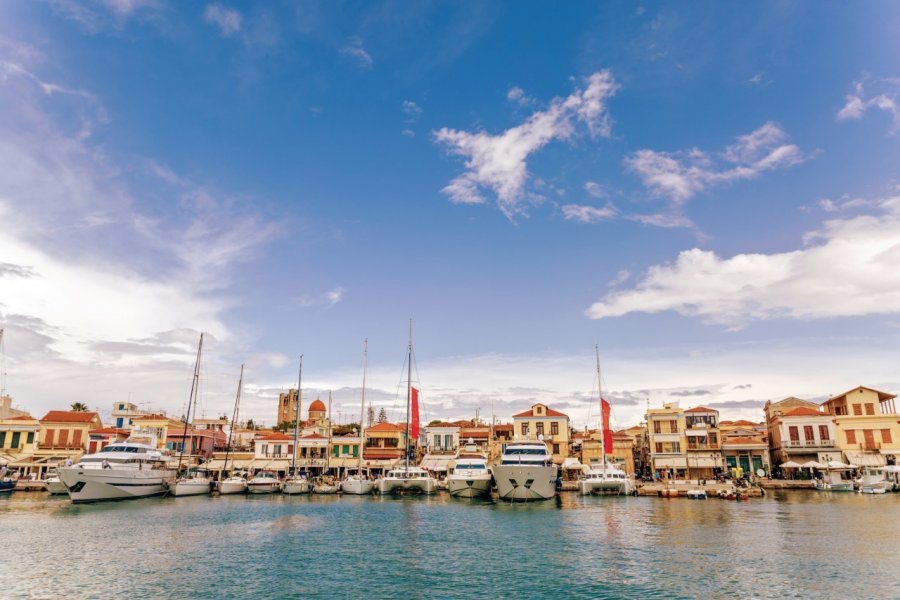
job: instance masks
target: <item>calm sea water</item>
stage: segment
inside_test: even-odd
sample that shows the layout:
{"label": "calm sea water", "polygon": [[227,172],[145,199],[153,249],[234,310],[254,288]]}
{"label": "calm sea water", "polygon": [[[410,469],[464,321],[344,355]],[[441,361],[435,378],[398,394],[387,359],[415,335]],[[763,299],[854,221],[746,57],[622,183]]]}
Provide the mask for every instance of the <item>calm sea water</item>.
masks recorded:
{"label": "calm sea water", "polygon": [[741,503],[713,500],[583,497],[567,493],[557,500],[523,505],[494,504],[452,499],[445,494],[424,498],[397,498],[317,496],[238,496],[153,499],[79,506],[40,494],[16,493],[0,500],[0,540],[4,549],[0,566],[0,597],[71,598],[244,598],[385,597],[618,598],[900,598],[900,495],[871,496],[795,491],[770,493],[768,498]]}

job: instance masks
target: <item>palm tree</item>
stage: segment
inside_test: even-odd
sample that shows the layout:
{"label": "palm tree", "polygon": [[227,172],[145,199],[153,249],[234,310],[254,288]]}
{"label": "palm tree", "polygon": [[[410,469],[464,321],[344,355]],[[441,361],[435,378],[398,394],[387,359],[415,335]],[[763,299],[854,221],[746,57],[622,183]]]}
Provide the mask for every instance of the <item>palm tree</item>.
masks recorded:
{"label": "palm tree", "polygon": [[89,410],[88,409],[87,405],[81,402],[75,402],[70,407],[72,411],[79,412],[86,412]]}

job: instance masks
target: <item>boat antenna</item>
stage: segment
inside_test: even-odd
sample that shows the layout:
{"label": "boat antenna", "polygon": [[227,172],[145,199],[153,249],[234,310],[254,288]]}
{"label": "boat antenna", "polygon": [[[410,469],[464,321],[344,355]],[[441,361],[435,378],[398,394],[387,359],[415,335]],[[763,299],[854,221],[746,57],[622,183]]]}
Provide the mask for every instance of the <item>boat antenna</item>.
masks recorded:
{"label": "boat antenna", "polygon": [[187,438],[188,421],[191,414],[192,403],[196,395],[199,382],[199,377],[200,361],[202,352],[203,338],[203,333],[201,333],[199,342],[191,388],[187,409],[185,413],[185,419],[182,440],[181,451],[179,456],[178,473],[182,468],[182,464]]}
{"label": "boat antenna", "polygon": [[[299,425],[301,414],[301,397],[302,371],[303,355],[301,354],[299,362],[298,379],[297,397],[293,438],[293,447],[291,469],[291,476],[296,476],[296,461],[299,429]],[[288,390],[288,396],[290,396],[290,390]]]}
{"label": "boat antenna", "polygon": [[222,471],[223,476],[227,471],[227,463],[231,447],[234,430],[237,422],[239,411],[239,404],[241,396],[244,366],[242,363],[241,367],[239,380],[231,425],[226,446],[226,451]]}
{"label": "boat antenna", "polygon": [[412,359],[412,320],[410,317],[409,322],[408,360],[407,395],[406,428],[406,471],[408,475],[409,469],[410,439],[409,440],[410,428],[410,416],[411,394]]}

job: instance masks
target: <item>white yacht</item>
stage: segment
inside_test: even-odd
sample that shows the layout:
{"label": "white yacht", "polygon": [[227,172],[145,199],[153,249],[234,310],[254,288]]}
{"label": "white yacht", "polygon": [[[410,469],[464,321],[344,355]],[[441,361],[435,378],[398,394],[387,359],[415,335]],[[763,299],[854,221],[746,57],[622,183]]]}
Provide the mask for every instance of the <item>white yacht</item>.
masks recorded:
{"label": "white yacht", "polygon": [[45,481],[47,487],[47,491],[52,495],[64,495],[68,493],[65,486],[60,479],[56,469],[50,469],[47,474]]}
{"label": "white yacht", "polygon": [[580,492],[582,495],[601,494],[630,495],[634,493],[635,487],[633,482],[624,471],[612,464],[604,461],[603,463],[596,465],[589,469],[579,483]]}
{"label": "white yacht", "polygon": [[187,475],[176,480],[173,491],[173,495],[177,497],[183,496],[206,495],[210,493],[213,486],[213,481],[207,469],[200,467],[195,467],[190,469]]}
{"label": "white yacht", "polygon": [[363,471],[351,475],[341,482],[341,489],[342,493],[354,495],[365,495],[373,493],[375,482],[367,477]]}
{"label": "white yacht", "polygon": [[342,493],[354,495],[362,495],[371,494],[374,489],[374,482],[369,477],[363,466],[365,442],[365,398],[367,367],[367,338],[364,343],[364,363],[361,393],[360,432],[360,442],[358,454],[358,462],[356,473],[348,476],[341,484],[341,489]]}
{"label": "white yacht", "polygon": [[390,470],[387,475],[377,481],[376,488],[380,494],[403,493],[417,493],[430,495],[437,491],[437,481],[424,469],[412,466],[410,467],[402,467]]}
{"label": "white yacht", "polygon": [[500,499],[514,501],[540,500],[553,498],[556,493],[556,482],[558,474],[558,466],[552,462],[552,457],[543,441],[514,441],[507,444],[499,464],[491,467]]}
{"label": "white yacht", "polygon": [[82,503],[99,501],[138,498],[164,494],[175,478],[176,470],[168,467],[166,459],[153,444],[139,443],[130,438],[124,442],[119,442],[108,445],[99,452],[82,457],[78,463],[72,466],[58,468],[59,478],[65,486],[73,503]]}
{"label": "white yacht", "polygon": [[217,484],[220,495],[225,494],[242,494],[248,492],[248,483],[247,474],[244,472],[238,472],[226,478]]}
{"label": "white yacht", "polygon": [[491,474],[487,467],[487,462],[484,454],[480,452],[475,444],[470,439],[469,442],[461,448],[457,454],[453,471],[446,478],[447,489],[451,496],[474,498],[472,497],[490,497],[492,482]]}
{"label": "white yacht", "polygon": [[274,472],[270,471],[260,471],[252,478],[247,481],[248,491],[252,494],[260,494],[280,492],[282,489],[282,483]]}
{"label": "white yacht", "polygon": [[887,479],[884,467],[864,467],[857,482],[860,493],[871,494],[882,494],[892,490],[892,482]]}
{"label": "white yacht", "polygon": [[288,495],[309,494],[312,490],[312,484],[306,476],[298,474],[285,479],[283,486],[282,493]]}

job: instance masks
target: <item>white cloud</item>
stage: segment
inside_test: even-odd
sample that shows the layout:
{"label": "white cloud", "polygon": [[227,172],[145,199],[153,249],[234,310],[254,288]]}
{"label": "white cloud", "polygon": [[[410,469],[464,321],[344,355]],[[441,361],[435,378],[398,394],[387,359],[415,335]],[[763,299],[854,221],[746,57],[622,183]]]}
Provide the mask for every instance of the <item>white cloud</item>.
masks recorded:
{"label": "white cloud", "polygon": [[308,308],[312,308],[316,307],[323,308],[330,308],[343,300],[344,295],[347,290],[343,287],[339,286],[333,289],[317,295],[303,295],[298,299],[298,303],[301,307]]}
{"label": "white cloud", "polygon": [[603,198],[608,196],[606,189],[601,185],[593,181],[589,181],[585,183],[584,187],[586,191],[591,197],[596,198]]}
{"label": "white cloud", "polygon": [[900,126],[900,107],[897,94],[898,82],[894,79],[879,79],[869,82],[881,92],[874,95],[867,94],[862,81],[855,82],[853,92],[847,95],[845,104],[836,115],[837,120],[860,120],[868,110],[874,108],[890,114],[892,124],[891,131],[895,132]]}
{"label": "white cloud", "polygon": [[745,179],[751,179],[766,171],[794,166],[804,161],[805,157],[797,146],[787,143],[787,134],[774,122],[768,122],[752,133],[738,137],[737,142],[727,147],[720,156],[728,165],[717,167],[712,157],[699,149],[670,153],[644,149],[633,154],[625,159],[626,166],[640,176],[645,186],[657,195],[667,197],[677,204],[682,203],[710,186]]}
{"label": "white cloud", "polygon": [[238,10],[227,8],[219,4],[210,4],[205,7],[204,14],[204,18],[208,23],[216,25],[219,29],[221,34],[226,37],[230,37],[241,30],[242,22],[242,15]]}
{"label": "white cloud", "polygon": [[618,215],[618,211],[611,203],[607,203],[604,207],[596,207],[584,205],[576,205],[572,204],[562,206],[561,209],[566,220],[573,220],[585,223],[595,223],[601,221],[614,219]]}
{"label": "white cloud", "polygon": [[341,54],[352,58],[362,67],[366,69],[371,69],[374,62],[372,58],[363,47],[363,40],[356,36],[349,38],[348,45],[340,49]]}
{"label": "white cloud", "polygon": [[900,197],[896,197],[880,202],[880,213],[826,222],[821,230],[808,233],[804,239],[808,246],[795,251],[772,254],[740,254],[724,260],[712,252],[695,248],[681,253],[674,263],[652,266],[633,289],[613,292],[591,306],[587,312],[591,318],[597,319],[621,316],[636,312],[654,313],[672,310],[682,315],[699,317],[706,322],[738,329],[753,321],[777,318],[810,319],[900,313]]}
{"label": "white cloud", "polygon": [[54,12],[61,17],[76,22],[87,32],[93,34],[105,29],[120,29],[128,20],[140,15],[144,15],[152,19],[158,19],[163,5],[157,0],[95,0],[91,2],[85,2],[81,0],[51,0],[50,4]]}
{"label": "white cloud", "polygon": [[408,122],[416,121],[421,115],[423,111],[422,108],[413,101],[405,100],[402,104],[402,108],[403,112],[407,115]]}
{"label": "white cloud", "polygon": [[680,214],[674,213],[657,213],[642,215],[637,214],[626,216],[627,219],[647,225],[664,228],[682,228],[693,229],[697,227],[690,219]]}
{"label": "white cloud", "polygon": [[410,129],[405,129],[401,130],[401,135],[405,136],[403,137],[413,138],[416,136],[415,131],[414,131]]}
{"label": "white cloud", "polygon": [[509,218],[526,213],[523,203],[528,198],[525,189],[528,178],[527,160],[529,156],[554,140],[567,140],[574,135],[578,124],[584,124],[592,136],[609,137],[611,123],[605,103],[618,89],[611,72],[604,70],[593,74],[587,79],[585,88],[576,90],[566,98],[554,98],[546,110],[533,113],[524,123],[496,135],[483,132],[470,132],[444,128],[435,132],[435,141],[448,147],[450,152],[466,158],[466,171],[448,184],[443,190],[454,203],[475,204],[486,202],[483,191],[488,188],[496,195],[499,208]]}

